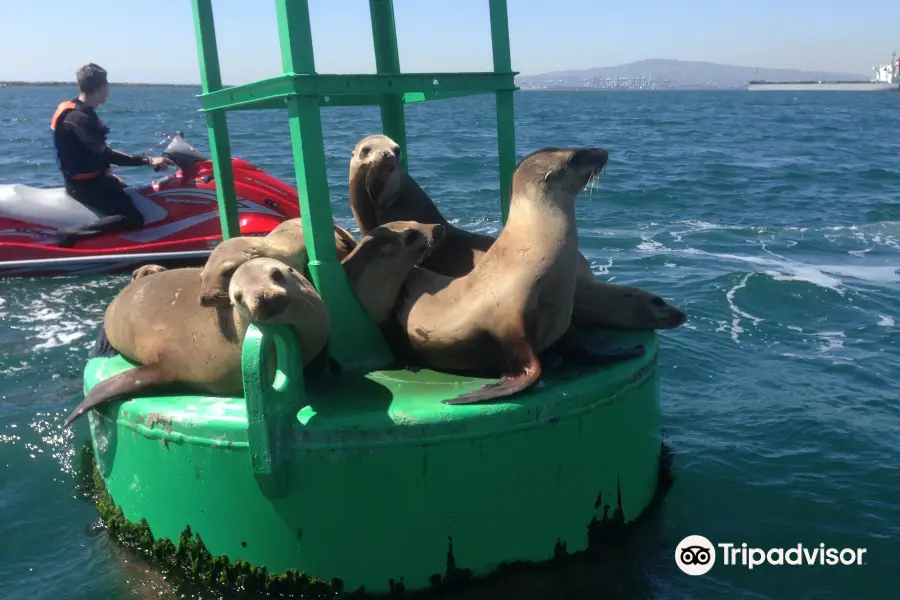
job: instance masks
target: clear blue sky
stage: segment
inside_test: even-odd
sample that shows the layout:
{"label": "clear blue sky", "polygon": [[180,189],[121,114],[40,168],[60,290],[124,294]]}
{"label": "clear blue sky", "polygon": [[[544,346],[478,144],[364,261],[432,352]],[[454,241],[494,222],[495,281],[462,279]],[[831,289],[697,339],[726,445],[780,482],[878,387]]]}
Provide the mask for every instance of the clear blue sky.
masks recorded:
{"label": "clear blue sky", "polygon": [[[648,58],[671,58],[765,67],[801,68],[871,74],[871,67],[888,61],[898,39],[900,2],[885,0],[632,0],[508,0],[513,68],[525,74],[620,64]],[[194,83],[199,81],[190,0],[93,0],[85,3],[68,0],[2,0],[0,10],[0,80],[74,80],[74,72],[84,63],[95,62],[107,68],[112,81]],[[491,70],[491,57],[487,0],[394,0],[402,68],[405,72]],[[224,81],[237,84],[281,73],[276,22],[272,0],[213,0]],[[309,0],[318,72],[375,72],[367,0]]]}

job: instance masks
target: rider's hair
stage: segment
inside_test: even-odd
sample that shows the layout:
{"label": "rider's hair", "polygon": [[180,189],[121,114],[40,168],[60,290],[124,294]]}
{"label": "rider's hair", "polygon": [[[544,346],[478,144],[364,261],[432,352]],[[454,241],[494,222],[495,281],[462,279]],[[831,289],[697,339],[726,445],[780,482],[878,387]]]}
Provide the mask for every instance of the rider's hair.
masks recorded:
{"label": "rider's hair", "polygon": [[78,89],[85,94],[91,94],[99,90],[108,83],[107,78],[107,71],[94,63],[90,63],[78,70],[76,74]]}

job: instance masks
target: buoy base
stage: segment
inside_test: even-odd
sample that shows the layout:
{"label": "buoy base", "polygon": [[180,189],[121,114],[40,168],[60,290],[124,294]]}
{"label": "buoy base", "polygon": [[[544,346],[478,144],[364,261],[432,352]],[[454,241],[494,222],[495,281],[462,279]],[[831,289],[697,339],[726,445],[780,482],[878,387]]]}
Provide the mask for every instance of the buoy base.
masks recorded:
{"label": "buoy base", "polygon": [[[243,399],[193,396],[138,398],[89,414],[98,470],[106,489],[128,523],[146,522],[155,539],[179,540],[186,527],[199,534],[209,555],[263,567],[274,574],[295,570],[347,591],[384,592],[425,589],[442,582],[487,576],[504,563],[552,560],[556,554],[587,549],[590,533],[634,521],[651,502],[657,487],[661,442],[656,333],[618,333],[608,344],[644,344],[648,352],[641,358],[592,370],[562,368],[547,374],[539,387],[501,404],[446,406],[439,400],[479,386],[485,381],[431,372],[383,371],[326,382],[306,381],[306,403],[278,445],[284,457],[285,487],[280,497],[268,496],[252,473],[247,433],[246,403]],[[120,357],[91,359],[85,370],[85,388],[131,366]]]}

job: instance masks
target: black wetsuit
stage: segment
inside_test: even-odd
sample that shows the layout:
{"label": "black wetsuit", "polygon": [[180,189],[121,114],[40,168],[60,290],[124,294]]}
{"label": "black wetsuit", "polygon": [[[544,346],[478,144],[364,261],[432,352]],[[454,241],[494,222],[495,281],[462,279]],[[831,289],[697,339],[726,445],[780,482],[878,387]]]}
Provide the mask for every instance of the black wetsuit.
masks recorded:
{"label": "black wetsuit", "polygon": [[109,130],[101,121],[93,108],[77,99],[60,104],[51,123],[58,160],[68,194],[87,207],[108,215],[84,227],[60,229],[60,246],[71,246],[78,240],[114,232],[142,227],[144,222],[143,216],[134,206],[124,190],[124,184],[109,172],[110,165],[131,166],[149,165],[149,159],[143,156],[126,154],[109,148],[105,142]]}

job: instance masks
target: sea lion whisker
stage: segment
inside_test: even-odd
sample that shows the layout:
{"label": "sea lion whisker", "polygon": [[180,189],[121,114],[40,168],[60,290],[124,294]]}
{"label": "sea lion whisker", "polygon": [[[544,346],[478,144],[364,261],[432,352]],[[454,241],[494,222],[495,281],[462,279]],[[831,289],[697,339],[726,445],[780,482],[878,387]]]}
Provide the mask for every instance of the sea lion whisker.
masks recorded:
{"label": "sea lion whisker", "polygon": [[375,198],[370,181],[370,176],[372,173],[372,169],[366,171],[364,182],[367,195],[373,207],[376,206]]}

